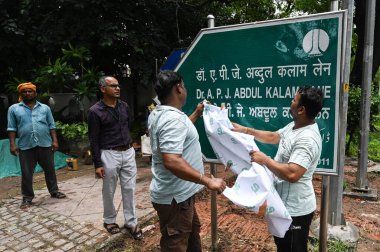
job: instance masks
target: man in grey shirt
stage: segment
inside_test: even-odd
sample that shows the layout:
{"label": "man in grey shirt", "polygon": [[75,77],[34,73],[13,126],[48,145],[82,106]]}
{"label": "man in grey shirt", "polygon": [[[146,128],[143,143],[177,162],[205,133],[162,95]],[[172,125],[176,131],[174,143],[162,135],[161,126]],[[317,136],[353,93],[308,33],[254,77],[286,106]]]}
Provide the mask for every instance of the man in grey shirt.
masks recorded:
{"label": "man in grey shirt", "polygon": [[233,123],[234,131],[242,132],[248,134],[254,135],[256,140],[265,143],[279,145],[277,153],[274,160],[259,151],[255,151],[251,153],[251,161],[265,166],[275,174],[279,178],[275,186],[283,202],[292,218],[292,223],[284,238],[274,237],[278,252],[307,252],[307,240],[310,226],[316,206],[316,200],[312,182],[312,176],[318,164],[322,148],[322,142],[318,127],[315,118],[322,108],[323,104],[323,96],[322,92],[319,88],[309,87],[303,87],[298,90],[291,104],[290,111],[294,121],[283,128],[275,132],[271,132],[244,127],[236,123]]}
{"label": "man in grey shirt", "polygon": [[158,74],[155,86],[155,90],[161,103],[149,116],[148,125],[151,140],[152,154],[152,169],[153,177],[150,187],[151,200],[159,218],[161,234],[160,246],[162,251],[201,251],[202,247],[199,234],[201,225],[195,207],[195,194],[205,186],[220,193],[225,189],[226,183],[221,179],[205,176],[198,133],[193,124],[203,112],[203,105],[199,103],[193,114],[188,117],[181,110],[186,101],[187,93],[182,77],[173,71],[163,71]]}

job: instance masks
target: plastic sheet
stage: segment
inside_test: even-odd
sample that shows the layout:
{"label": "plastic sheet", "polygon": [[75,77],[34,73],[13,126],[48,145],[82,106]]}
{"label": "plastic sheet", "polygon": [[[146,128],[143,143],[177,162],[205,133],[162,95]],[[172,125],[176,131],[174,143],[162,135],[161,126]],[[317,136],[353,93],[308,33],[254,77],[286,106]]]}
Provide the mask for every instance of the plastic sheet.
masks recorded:
{"label": "plastic sheet", "polygon": [[[10,152],[10,146],[9,139],[3,139],[5,140],[0,140],[0,179],[3,178],[14,176],[21,176],[21,169],[19,161],[19,159],[17,156],[13,156]],[[55,170],[66,167],[66,158],[67,158],[71,157],[67,155],[57,151],[54,155],[55,166]],[[38,164],[35,169],[35,172],[40,172],[43,170],[42,169]],[[16,144],[18,141],[18,139],[16,139]]]}

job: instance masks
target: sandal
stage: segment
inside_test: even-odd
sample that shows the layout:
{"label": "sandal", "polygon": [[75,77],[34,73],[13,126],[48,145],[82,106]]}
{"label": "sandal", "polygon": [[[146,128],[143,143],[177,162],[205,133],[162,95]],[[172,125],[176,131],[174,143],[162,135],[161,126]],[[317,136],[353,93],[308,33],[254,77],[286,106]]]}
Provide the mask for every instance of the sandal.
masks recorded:
{"label": "sandal", "polygon": [[131,227],[126,227],[129,232],[134,239],[137,240],[141,240],[143,239],[143,235],[142,231],[137,224],[136,226],[129,228]]}
{"label": "sandal", "polygon": [[28,200],[23,200],[20,206],[20,210],[21,209],[25,210],[28,209],[30,206],[31,208],[32,202]]}
{"label": "sandal", "polygon": [[120,232],[120,226],[119,228],[118,224],[114,223],[109,223],[111,224],[104,223],[103,225],[106,230],[111,234],[114,235],[112,234],[116,234]]}
{"label": "sandal", "polygon": [[51,196],[53,198],[61,199],[66,198],[66,195],[64,193],[60,192],[54,192],[56,193],[52,193]]}

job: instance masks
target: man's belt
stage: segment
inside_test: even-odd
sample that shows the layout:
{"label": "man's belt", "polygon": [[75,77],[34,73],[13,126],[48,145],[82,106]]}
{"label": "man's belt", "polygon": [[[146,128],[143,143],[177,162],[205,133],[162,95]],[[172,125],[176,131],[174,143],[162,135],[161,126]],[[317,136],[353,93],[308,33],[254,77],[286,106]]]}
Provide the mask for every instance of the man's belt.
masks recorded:
{"label": "man's belt", "polygon": [[109,150],[120,151],[125,151],[131,148],[132,146],[132,144],[127,144],[129,145],[123,145],[115,147],[109,148]]}

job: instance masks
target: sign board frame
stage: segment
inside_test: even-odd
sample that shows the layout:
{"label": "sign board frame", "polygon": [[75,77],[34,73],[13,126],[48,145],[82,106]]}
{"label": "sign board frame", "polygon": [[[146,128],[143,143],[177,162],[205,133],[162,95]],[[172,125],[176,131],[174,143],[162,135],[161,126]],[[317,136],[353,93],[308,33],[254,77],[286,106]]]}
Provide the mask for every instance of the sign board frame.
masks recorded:
{"label": "sign board frame", "polygon": [[[223,102],[230,110],[231,121],[259,129],[275,131],[293,120],[288,109],[298,87],[306,85],[322,87],[325,97],[325,106],[317,118],[321,133],[325,150],[322,154],[320,164],[315,171],[320,174],[336,175],[338,156],[339,119],[342,70],[341,62],[344,49],[344,29],[346,20],[345,11],[337,11],[300,17],[243,24],[202,29],[197,36],[175,69],[182,75],[188,92],[187,103],[183,108],[184,113],[190,114],[195,108],[197,103],[205,99],[218,106]],[[196,126],[199,133],[204,161],[212,163],[219,163],[207,139],[202,119],[197,121]],[[268,147],[258,142],[260,149],[267,154],[274,157],[276,146]]]}
{"label": "sign board frame", "polygon": [[167,58],[163,64],[160,68],[160,71],[165,70],[171,70],[175,69],[175,68],[184,54],[186,53],[187,48],[177,48],[179,49],[174,49],[171,53]]}

